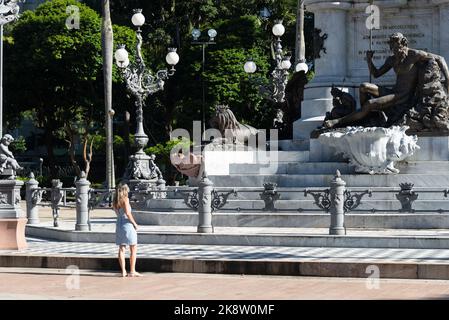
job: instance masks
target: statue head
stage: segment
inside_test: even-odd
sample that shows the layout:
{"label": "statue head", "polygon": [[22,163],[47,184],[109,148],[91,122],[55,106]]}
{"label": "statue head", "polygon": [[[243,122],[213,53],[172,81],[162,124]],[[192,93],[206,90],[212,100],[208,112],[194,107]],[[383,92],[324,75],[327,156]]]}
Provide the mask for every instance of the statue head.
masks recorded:
{"label": "statue head", "polygon": [[339,97],[341,96],[343,92],[342,90],[338,88],[333,84],[331,88],[331,94],[335,99],[335,97]]}
{"label": "statue head", "polygon": [[14,141],[14,139],[10,134],[6,134],[2,137],[1,142],[1,143],[7,146],[12,142]]}
{"label": "statue head", "polygon": [[406,37],[401,33],[398,32],[391,35],[388,42],[391,50],[394,54],[397,57],[404,58],[408,48],[408,41]]}
{"label": "statue head", "polygon": [[226,105],[217,105],[216,108],[215,116],[212,120],[211,118],[211,123],[212,127],[216,128],[221,132],[223,132],[228,129],[233,130],[237,129],[239,128],[239,124],[235,116],[228,106]]}

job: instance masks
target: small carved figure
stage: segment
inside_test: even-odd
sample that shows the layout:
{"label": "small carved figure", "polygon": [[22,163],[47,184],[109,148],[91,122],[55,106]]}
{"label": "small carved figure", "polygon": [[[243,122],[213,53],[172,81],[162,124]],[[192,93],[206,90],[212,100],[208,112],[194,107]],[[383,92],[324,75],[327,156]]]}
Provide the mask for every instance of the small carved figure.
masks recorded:
{"label": "small carved figure", "polygon": [[338,88],[333,85],[331,91],[333,98],[333,109],[329,112],[326,113],[325,121],[328,120],[341,118],[355,111],[356,109],[356,101],[350,94],[345,92]]}
{"label": "small carved figure", "polygon": [[279,129],[283,128],[285,124],[284,121],[284,113],[281,109],[277,109],[276,116],[274,120],[273,121],[273,128],[278,129]]}
{"label": "small carved figure", "polygon": [[323,51],[327,55],[327,51],[324,45],[325,40],[328,38],[328,34],[324,33],[325,34],[321,35],[322,30],[320,29],[315,28],[314,31],[313,37],[314,53],[314,58],[316,59],[321,58],[321,51]]}
{"label": "small carved figure", "polygon": [[5,134],[1,140],[0,147],[0,173],[3,173],[5,169],[11,168],[14,171],[22,170],[23,169],[15,159],[13,154],[12,153],[9,149],[9,145],[14,141],[14,139],[11,135],[7,134]]}
{"label": "small carved figure", "polygon": [[149,166],[149,170],[150,168],[151,175],[150,179],[156,178],[158,179],[162,179],[162,173],[154,161],[156,158],[156,157],[153,153],[150,157]]}

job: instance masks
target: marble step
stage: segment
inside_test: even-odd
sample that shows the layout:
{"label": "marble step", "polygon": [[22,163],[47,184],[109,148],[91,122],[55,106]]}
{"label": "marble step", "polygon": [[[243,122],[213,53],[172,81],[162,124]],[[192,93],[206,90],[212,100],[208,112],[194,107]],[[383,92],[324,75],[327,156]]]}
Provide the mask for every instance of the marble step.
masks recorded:
{"label": "marble step", "polygon": [[230,169],[229,168],[230,174],[334,174],[338,168],[342,174],[354,173],[354,168],[347,163],[337,162],[289,162],[287,163],[254,164],[231,164]]}
{"label": "marble step", "polygon": [[259,150],[257,151],[206,151],[204,154],[205,171],[210,175],[230,175],[230,168],[232,165],[253,164],[265,164],[271,166],[276,166],[280,163],[305,162],[309,161],[309,151],[266,151]]}
{"label": "marble step", "polygon": [[[216,187],[262,187],[264,183],[277,183],[278,187],[328,187],[335,174],[238,174],[232,175],[223,175],[209,176]],[[449,173],[443,173],[425,174],[404,174],[380,175],[358,174],[343,174],[342,179],[347,182],[347,187],[399,187],[399,183],[412,183],[415,187],[444,188],[449,188]]]}
{"label": "marble step", "polygon": [[309,151],[269,151],[265,152],[256,152],[257,157],[255,159],[257,163],[269,163],[278,162],[282,163],[289,162],[305,162],[309,161]]}
{"label": "marble step", "polygon": [[255,163],[278,162],[305,162],[309,161],[309,156],[310,152],[308,150],[282,151],[259,150],[255,151],[205,151],[205,161],[222,160],[226,159],[227,163]]}
{"label": "marble step", "polygon": [[[229,246],[187,245],[177,244],[175,250],[173,245],[162,243],[139,246],[138,268],[140,272],[161,273],[166,275],[170,272],[188,274],[197,274],[204,278],[204,273],[238,275],[308,277],[338,277],[343,278],[339,283],[346,283],[345,278],[359,278],[362,285],[367,278],[367,270],[374,265],[379,266],[382,278],[390,279],[449,280],[449,268],[447,250],[432,250],[429,256],[429,249],[341,248],[276,247],[258,246]],[[54,274],[61,274],[61,270],[78,266],[83,275],[116,276],[110,270],[117,270],[117,258],[112,254],[114,243],[110,233],[95,233],[95,237],[88,237],[83,245],[71,242],[64,245],[62,249],[54,250],[54,244],[69,238],[68,232],[51,234],[56,241],[47,241],[30,255],[0,252],[0,267],[8,268],[2,272],[24,273],[23,272]],[[86,241],[107,238],[109,243],[86,243]],[[337,291],[332,296],[341,300],[342,294]],[[30,228],[30,233],[43,233],[38,230]],[[389,298],[381,291],[377,297]],[[53,254],[49,256],[47,252],[50,247]],[[411,292],[410,299],[418,296]],[[396,294],[389,297],[406,297]],[[432,296],[426,293],[426,297]],[[92,254],[99,252],[103,254]]]}
{"label": "marble step", "polygon": [[[231,164],[229,170],[230,174],[334,174],[338,168],[342,174],[351,174],[355,173],[354,166],[344,162],[290,162],[286,163],[278,162],[280,163],[260,164]],[[396,166],[402,174],[407,173],[429,173],[438,174],[444,172],[449,172],[449,161],[415,161],[411,162],[399,162]]]}
{"label": "marble step", "polygon": [[[330,224],[330,215],[326,213],[270,213],[262,212],[258,213],[242,212],[237,213],[229,212],[217,212],[213,214],[213,225],[217,227],[256,227],[323,228],[328,228]],[[382,214],[377,213],[363,214],[350,214],[345,214],[345,224],[347,228],[358,228],[365,229],[369,228],[378,229],[449,229],[449,214],[428,214],[408,213],[392,214],[394,213]],[[185,226],[198,226],[198,214],[194,212],[168,212],[146,211],[134,211],[133,213],[137,223],[141,225]]]}
{"label": "marble step", "polygon": [[[410,248],[433,249],[447,249],[449,245],[449,236],[447,230],[438,231],[412,230],[402,230],[368,231],[356,229],[347,229],[347,236],[336,236],[328,234],[328,228],[321,229],[295,228],[221,228],[216,228],[215,233],[196,233],[196,227],[172,227],[168,230],[160,230],[156,229],[145,231],[139,231],[139,244],[162,244],[208,245],[259,246],[311,247],[360,248]],[[115,243],[115,231],[76,231],[52,227],[26,226],[26,236],[70,242],[103,243]],[[248,229],[256,229],[254,232]]]}
{"label": "marble step", "polygon": [[277,150],[282,151],[308,151],[310,147],[310,145],[309,140],[303,139],[298,139],[294,140],[285,140],[269,141],[268,143],[272,149],[277,147]]}
{"label": "marble step", "polygon": [[[378,212],[399,212],[402,208],[401,204],[399,200],[373,200],[367,198],[362,200],[359,206],[352,211],[355,212],[363,212],[367,213]],[[316,205],[314,199],[310,195],[309,200],[278,200],[275,204],[275,208],[280,211],[299,212],[323,212],[323,210]],[[169,211],[184,210],[188,210],[187,206],[182,199],[156,199],[147,202],[144,206],[136,207],[140,210]],[[236,212],[243,211],[255,211],[264,212],[265,204],[263,200],[228,200],[225,206],[220,209],[221,212],[228,211],[232,211]],[[449,212],[449,200],[444,199],[438,200],[417,200],[413,202],[413,209],[416,212],[429,212],[433,213],[444,212]]]}

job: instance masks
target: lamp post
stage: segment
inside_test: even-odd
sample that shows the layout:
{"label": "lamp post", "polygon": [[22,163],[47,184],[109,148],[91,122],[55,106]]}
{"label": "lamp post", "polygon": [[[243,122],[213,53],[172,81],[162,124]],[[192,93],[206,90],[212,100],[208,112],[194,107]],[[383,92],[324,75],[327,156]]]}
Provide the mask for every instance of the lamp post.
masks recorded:
{"label": "lamp post", "polygon": [[217,31],[214,29],[209,29],[207,33],[208,33],[209,39],[206,41],[200,41],[201,31],[195,27],[192,31],[193,42],[192,40],[191,45],[202,45],[202,72],[201,76],[202,92],[202,137],[206,129],[205,128],[206,119],[205,121],[205,83],[204,79],[205,65],[206,60],[205,57],[205,50],[208,45],[216,44],[215,39],[217,35]]}
{"label": "lamp post", "polygon": [[151,157],[147,156],[143,150],[149,140],[144,131],[143,124],[143,106],[148,96],[164,89],[164,81],[174,74],[176,70],[174,67],[179,61],[179,57],[176,52],[176,48],[169,48],[166,57],[166,62],[171,66],[171,70],[158,70],[155,75],[147,69],[143,59],[141,49],[143,41],[141,27],[145,24],[145,19],[141,9],[135,9],[132,18],[133,25],[137,28],[136,33],[137,40],[135,58],[135,63],[131,64],[126,50],[124,45],[120,45],[115,54],[116,63],[121,70],[126,82],[127,89],[135,98],[137,129],[135,136],[135,142],[138,148],[136,154],[131,156],[124,178],[131,182],[131,188],[137,184],[149,186],[150,182],[146,183],[141,180],[151,180],[155,178],[150,165]]}
{"label": "lamp post", "polygon": [[[275,69],[271,72],[272,79],[272,83],[271,88],[264,90],[269,92],[272,99],[277,103],[283,103],[285,100],[285,90],[288,80],[289,70],[292,64],[290,63],[291,56],[284,54],[282,49],[281,40],[282,35],[285,33],[285,28],[282,23],[282,20],[276,20],[274,25],[272,29],[272,32],[275,37],[274,43],[272,44],[274,49],[274,59],[276,63]],[[258,69],[255,63],[250,57],[244,65],[244,69],[246,73],[250,74],[254,73]]]}
{"label": "lamp post", "polygon": [[3,135],[3,35],[4,25],[11,22],[18,20],[20,8],[18,4],[19,0],[0,0],[0,137],[4,136]]}
{"label": "lamp post", "polygon": [[[290,60],[291,56],[284,54],[282,49],[281,40],[282,35],[285,33],[285,28],[282,24],[282,20],[276,20],[272,30],[273,35],[276,37],[273,44],[274,50],[274,59],[276,63],[276,68],[271,72],[272,80],[272,85],[270,89],[265,88],[265,91],[269,92],[273,100],[278,103],[283,103],[285,100],[285,89],[288,81],[289,71],[292,65]],[[256,72],[257,66],[250,56],[244,65],[244,69],[247,74],[252,74]],[[295,67],[296,72],[304,71],[306,74],[308,71],[308,66],[305,62],[305,59],[301,59]]]}

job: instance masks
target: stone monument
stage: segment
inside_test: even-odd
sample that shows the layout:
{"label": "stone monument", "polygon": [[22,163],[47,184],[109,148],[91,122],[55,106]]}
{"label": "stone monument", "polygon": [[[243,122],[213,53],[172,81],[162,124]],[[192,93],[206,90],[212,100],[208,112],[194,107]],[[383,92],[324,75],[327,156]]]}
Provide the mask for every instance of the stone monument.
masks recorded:
{"label": "stone monument", "polygon": [[[206,152],[205,169],[215,188],[239,188],[237,199],[231,199],[215,222],[224,221],[223,225],[277,226],[284,217],[282,210],[298,213],[301,217],[286,222],[285,227],[301,220],[301,226],[317,227],[323,217],[325,226],[329,226],[329,217],[314,213],[317,198],[325,210],[322,193],[316,193],[313,200],[307,197],[315,187],[327,190],[330,184],[335,191],[328,196],[339,200],[327,210],[332,211],[331,225],[333,234],[345,234],[344,214],[354,219],[353,228],[444,228],[449,220],[449,206],[447,188],[449,184],[449,139],[448,124],[447,67],[443,61],[449,59],[449,0],[374,0],[380,14],[379,29],[370,31],[366,26],[371,14],[365,12],[372,0],[305,0],[306,9],[315,13],[315,77],[305,88],[300,119],[294,123],[294,140],[274,140],[270,132],[269,150],[252,152],[246,151],[248,157],[236,150],[227,159],[225,152]],[[148,202],[147,207],[136,215],[140,221],[153,224],[157,221],[162,224],[169,219],[177,225],[185,216],[185,199],[174,193],[170,198]],[[195,176],[201,172],[201,161],[182,168]],[[445,194],[427,192],[419,195],[412,188],[430,188],[440,190]],[[246,192],[245,188],[263,188],[263,193]],[[368,196],[356,206],[352,206],[364,195]],[[319,127],[323,127],[312,138],[311,133]],[[261,215],[264,210],[268,211],[270,219]],[[408,55],[403,62],[401,55],[406,51]],[[380,76],[371,81],[369,69],[374,76]],[[296,188],[305,188],[305,193],[298,192]],[[194,224],[197,220],[192,219],[186,223]],[[394,196],[398,186],[402,190]],[[411,51],[405,50],[405,42]],[[392,68],[381,68],[386,64]]]}
{"label": "stone monument", "polygon": [[27,245],[25,237],[25,226],[27,222],[26,215],[22,210],[20,206],[20,190],[23,185],[23,182],[15,179],[16,171],[23,169],[15,159],[9,148],[10,143],[14,141],[13,137],[7,134],[1,139],[0,148],[0,249],[7,250],[18,250],[25,249]]}

